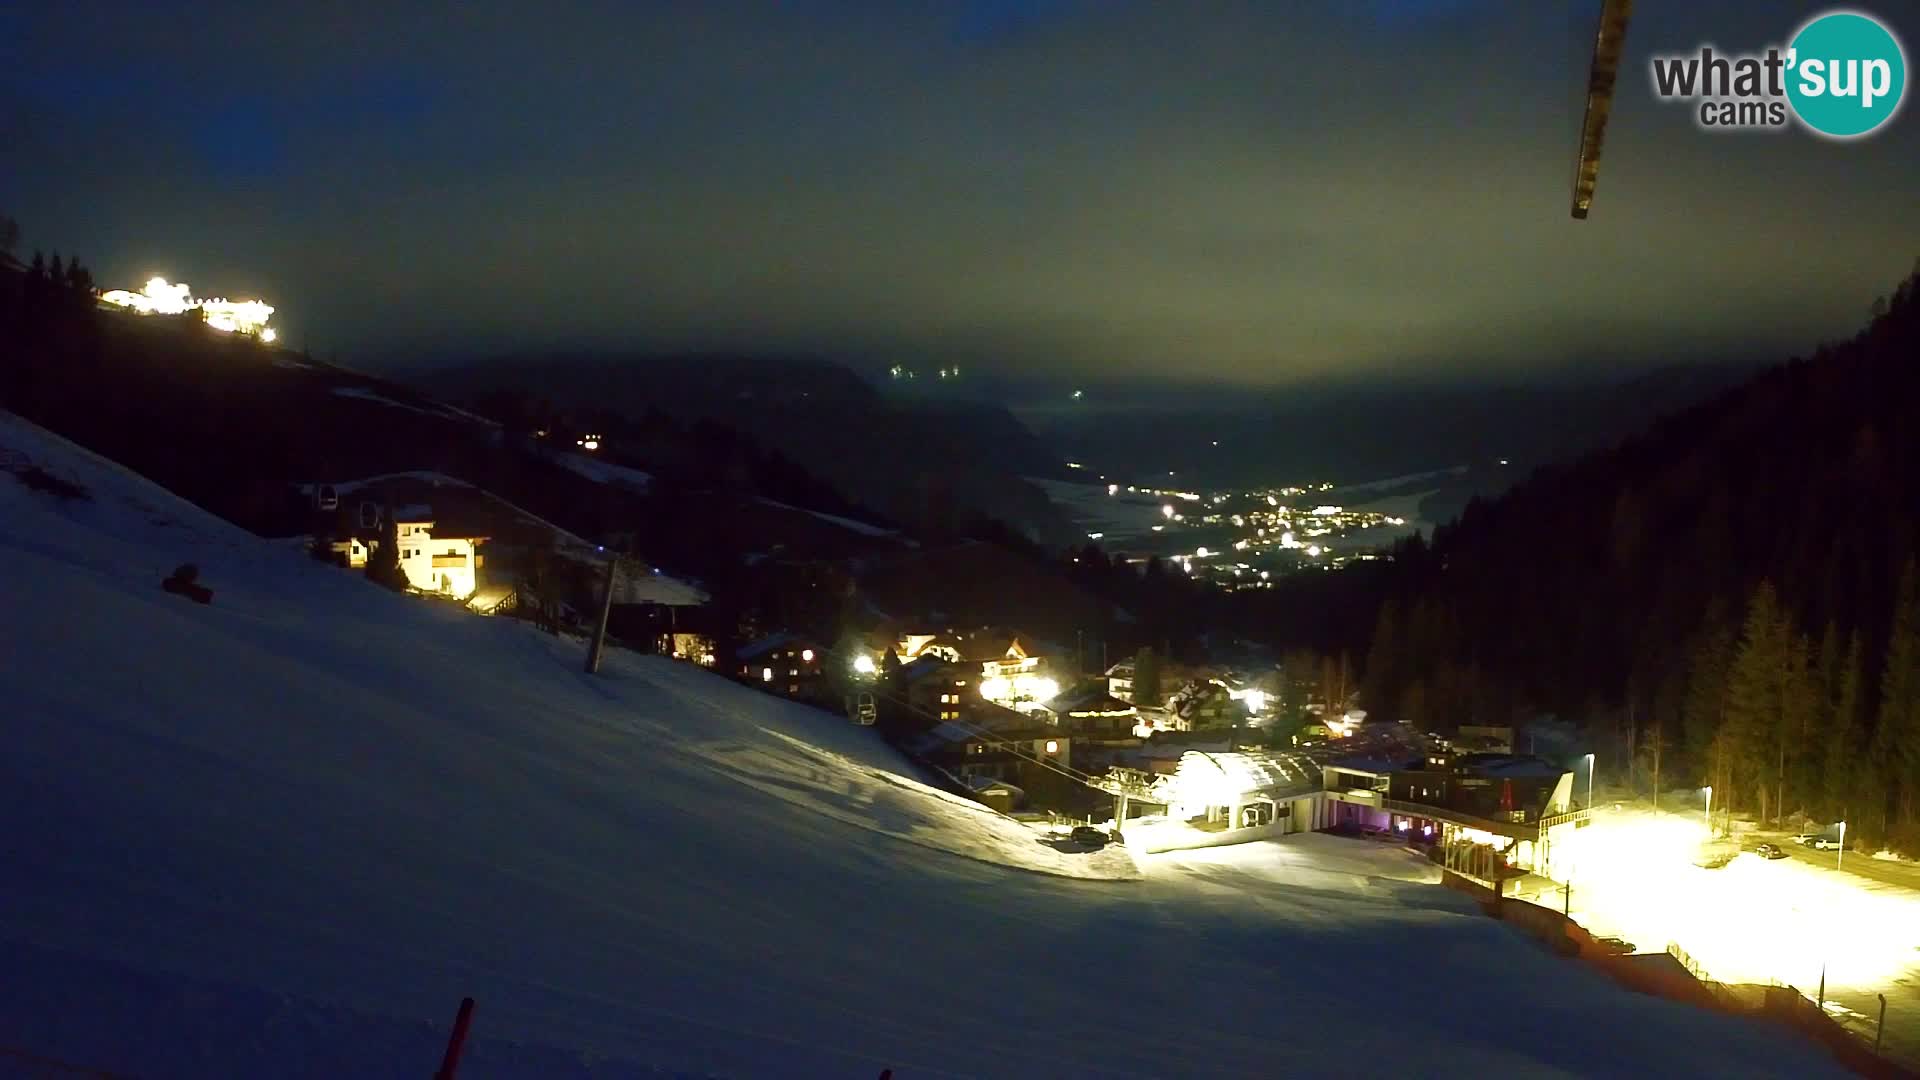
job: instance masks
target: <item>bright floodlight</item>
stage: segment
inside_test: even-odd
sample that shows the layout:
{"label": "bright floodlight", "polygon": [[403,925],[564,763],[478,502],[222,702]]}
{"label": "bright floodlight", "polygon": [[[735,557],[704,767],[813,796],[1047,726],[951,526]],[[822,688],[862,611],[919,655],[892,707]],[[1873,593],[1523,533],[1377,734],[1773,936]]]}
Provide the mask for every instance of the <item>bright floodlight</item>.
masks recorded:
{"label": "bright floodlight", "polygon": [[853,660],[853,668],[856,673],[864,675],[875,674],[876,666],[871,656],[864,654],[860,654]]}
{"label": "bright floodlight", "polygon": [[101,294],[100,301],[145,315],[179,315],[196,310],[200,311],[207,327],[224,332],[259,335],[263,340],[271,341],[273,332],[265,327],[275,308],[258,300],[230,301],[223,299],[195,299],[186,283],[171,284],[161,277],[148,279],[140,293],[123,290],[110,290]]}

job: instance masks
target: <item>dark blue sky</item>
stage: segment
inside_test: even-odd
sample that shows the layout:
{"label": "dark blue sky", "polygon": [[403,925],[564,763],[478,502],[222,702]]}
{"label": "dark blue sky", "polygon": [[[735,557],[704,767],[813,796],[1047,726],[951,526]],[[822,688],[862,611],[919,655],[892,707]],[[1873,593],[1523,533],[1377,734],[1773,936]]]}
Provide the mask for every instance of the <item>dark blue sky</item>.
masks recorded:
{"label": "dark blue sky", "polygon": [[0,7],[0,208],[21,219],[30,245],[79,251],[114,285],[162,272],[208,293],[260,293],[280,306],[289,341],[365,356],[417,349],[453,357],[545,345],[681,349],[734,348],[965,360],[978,366],[1277,382],[1313,376],[1526,370],[1791,351],[1848,331],[1920,255],[1920,142],[1912,109],[1875,140],[1842,146],[1794,132],[1712,137],[1651,97],[1644,72],[1650,52],[1774,44],[1824,4],[1702,2],[1640,3],[1592,221],[1566,215],[1595,1],[1365,0],[1180,4],[1086,0],[769,0],[763,3],[402,4],[387,12],[259,3],[38,5]]}

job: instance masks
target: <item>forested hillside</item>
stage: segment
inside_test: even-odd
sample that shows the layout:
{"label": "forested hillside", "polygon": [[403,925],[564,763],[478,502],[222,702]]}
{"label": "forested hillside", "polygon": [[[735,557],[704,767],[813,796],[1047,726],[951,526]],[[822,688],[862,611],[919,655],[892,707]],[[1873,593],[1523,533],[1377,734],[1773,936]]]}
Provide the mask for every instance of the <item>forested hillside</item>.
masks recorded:
{"label": "forested hillside", "polygon": [[1471,504],[1458,522],[1401,548],[1386,577],[1356,579],[1356,591],[1385,591],[1364,667],[1369,706],[1438,730],[1550,709],[1620,734],[1648,779],[1657,771],[1664,787],[1713,784],[1716,800],[1771,817],[1800,810],[1823,822],[1843,819],[1865,841],[1896,833],[1909,849],[1920,836],[1920,594],[1914,568],[1920,527],[1920,275],[1873,304],[1871,323],[1856,338],[1778,367],[1700,406],[1669,416],[1636,439],[1568,466],[1545,469],[1498,501]]}

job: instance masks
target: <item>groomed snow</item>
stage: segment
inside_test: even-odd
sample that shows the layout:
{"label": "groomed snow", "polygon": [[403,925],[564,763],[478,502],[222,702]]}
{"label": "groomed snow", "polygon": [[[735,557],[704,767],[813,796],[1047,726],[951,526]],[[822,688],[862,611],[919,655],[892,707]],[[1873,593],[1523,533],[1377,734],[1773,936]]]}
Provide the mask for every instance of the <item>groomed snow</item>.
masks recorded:
{"label": "groomed snow", "polygon": [[896,531],[846,517],[798,507],[769,498],[762,497],[757,501],[774,508],[807,515],[855,533],[875,538],[901,539],[900,534]]}
{"label": "groomed snow", "polygon": [[609,486],[623,487],[633,491],[644,493],[649,490],[653,477],[646,472],[595,459],[580,453],[560,451],[548,454],[548,460],[587,479]]}
{"label": "groomed snow", "polygon": [[[1838,1072],[1816,1049],[1764,1028],[1627,993],[1482,917],[1404,852],[1321,836],[1144,859],[1059,854],[1010,821],[928,789],[869,731],[669,662],[614,653],[600,678],[581,674],[579,643],[394,594],[233,529],[132,476],[0,413],[0,444],[92,489],[93,501],[60,503],[0,475],[0,701],[6,701],[0,796],[0,1048],[141,1076],[429,1076],[448,1021],[463,994],[480,1002],[462,1078],[578,1076],[932,1076],[1645,1075],[1818,1076]],[[171,566],[193,560],[215,600],[197,607],[156,587]]]}

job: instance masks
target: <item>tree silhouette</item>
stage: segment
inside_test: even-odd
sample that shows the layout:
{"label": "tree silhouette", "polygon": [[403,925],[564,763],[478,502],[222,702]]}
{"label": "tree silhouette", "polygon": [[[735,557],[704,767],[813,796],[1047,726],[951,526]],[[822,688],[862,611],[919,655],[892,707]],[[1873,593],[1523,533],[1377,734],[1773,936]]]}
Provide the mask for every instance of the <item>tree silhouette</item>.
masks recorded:
{"label": "tree silhouette", "polygon": [[1915,823],[1916,793],[1920,791],[1920,580],[1915,563],[1909,560],[1902,573],[1882,672],[1879,714],[1875,730],[1873,758],[1891,782],[1889,786],[1898,791],[1898,821],[1906,827]]}
{"label": "tree silhouette", "polygon": [[1139,650],[1134,659],[1134,699],[1136,703],[1158,707],[1164,700],[1160,659],[1150,646]]}
{"label": "tree silhouette", "polygon": [[384,507],[380,536],[374,544],[366,566],[366,573],[369,579],[395,591],[404,591],[408,585],[408,580],[400,562],[398,532],[391,502]]}

